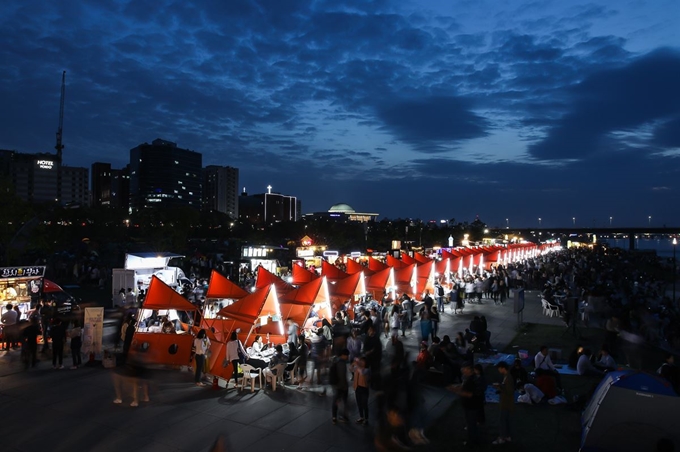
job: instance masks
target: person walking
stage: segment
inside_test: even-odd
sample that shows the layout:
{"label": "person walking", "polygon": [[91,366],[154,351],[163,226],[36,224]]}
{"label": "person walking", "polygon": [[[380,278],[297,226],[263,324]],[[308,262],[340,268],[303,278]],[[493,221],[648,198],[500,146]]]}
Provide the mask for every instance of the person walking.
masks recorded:
{"label": "person walking", "polygon": [[361,357],[355,359],[351,366],[351,369],[353,373],[353,385],[355,393],[356,401],[359,413],[359,417],[356,422],[358,424],[368,425],[369,420],[368,415],[369,386],[370,376],[370,371],[367,367],[365,358]]}
{"label": "person walking", "polygon": [[348,412],[348,390],[349,384],[347,376],[347,360],[350,352],[346,349],[342,349],[338,358],[337,357],[329,368],[329,382],[333,389],[332,418],[333,425],[337,423],[339,417],[337,417],[339,405],[343,404],[343,415],[340,419],[340,422],[347,423],[349,419]]}
{"label": "person walking", "polygon": [[205,361],[209,352],[211,343],[206,333],[205,329],[201,329],[197,334],[194,340],[195,355],[194,356],[196,369],[195,370],[195,382],[196,386],[206,386],[201,380],[205,364]]}
{"label": "person walking", "polygon": [[123,353],[122,358],[123,364],[127,358],[132,342],[135,330],[135,319],[132,314],[128,314],[126,320],[123,325],[121,329],[121,338],[123,341]]}
{"label": "person walking", "polygon": [[514,410],[515,401],[514,400],[514,391],[515,389],[514,380],[509,370],[507,363],[501,361],[496,366],[502,378],[501,383],[494,383],[494,386],[497,390],[500,396],[500,418],[499,437],[491,443],[494,445],[501,445],[512,441],[511,435],[510,422],[511,415]]}
{"label": "person walking", "polygon": [[22,330],[23,342],[22,349],[24,361],[25,369],[29,367],[35,367],[37,360],[37,338],[40,333],[40,329],[37,317],[31,317],[29,325]]}
{"label": "person walking", "polygon": [[45,300],[42,305],[40,309],[41,334],[43,342],[42,353],[46,353],[49,349],[49,330],[54,314],[54,310],[49,300]]}
{"label": "person walking", "polygon": [[71,369],[77,369],[82,363],[81,351],[82,343],[82,329],[78,320],[75,320],[73,326],[69,333],[70,341],[70,346],[72,357],[72,364]]}
{"label": "person walking", "polygon": [[427,302],[422,308],[420,312],[421,341],[428,341],[432,331],[432,322],[431,315],[432,317],[431,308],[432,304],[428,307]]}
{"label": "person walking", "polygon": [[463,377],[463,381],[462,385],[454,385],[449,387],[451,391],[460,396],[465,415],[466,427],[468,438],[463,444],[467,446],[476,446],[480,443],[478,427],[479,412],[481,408],[479,393],[479,386],[471,363],[466,363],[462,365],[461,370]]}
{"label": "person walking", "polygon": [[445,292],[444,287],[440,284],[442,283],[437,282],[435,286],[436,295],[437,307],[438,312],[443,313],[444,311],[444,298]]}
{"label": "person walking", "polygon": [[67,337],[66,330],[60,318],[55,318],[50,332],[52,343],[52,355],[53,369],[63,369],[63,357],[64,345]]}

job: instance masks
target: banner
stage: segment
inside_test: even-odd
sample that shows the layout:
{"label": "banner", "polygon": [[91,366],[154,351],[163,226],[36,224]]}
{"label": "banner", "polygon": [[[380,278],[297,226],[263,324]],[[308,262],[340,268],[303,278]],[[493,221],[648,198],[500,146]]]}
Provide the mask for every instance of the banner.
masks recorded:
{"label": "banner", "polygon": [[97,307],[95,308],[85,308],[84,311],[83,337],[82,352],[87,358],[93,352],[96,360],[102,360],[102,354],[103,327],[104,315],[104,307]]}

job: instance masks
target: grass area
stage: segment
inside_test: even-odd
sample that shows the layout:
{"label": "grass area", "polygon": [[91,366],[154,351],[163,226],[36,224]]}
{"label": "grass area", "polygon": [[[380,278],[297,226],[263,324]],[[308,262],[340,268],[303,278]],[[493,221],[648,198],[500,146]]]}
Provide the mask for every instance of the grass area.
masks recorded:
{"label": "grass area", "polygon": [[[487,424],[481,428],[483,443],[477,450],[484,451],[498,450],[517,451],[549,450],[557,452],[572,452],[579,449],[581,432],[581,408],[570,404],[552,406],[548,404],[535,405],[517,404],[511,420],[513,442],[499,447],[489,444],[497,437],[499,430],[499,406],[495,404],[486,404],[485,408]],[[595,350],[600,346],[605,333],[598,329],[582,329],[579,338],[565,331],[564,327],[546,325],[526,324],[504,351],[516,355],[518,350],[526,349],[532,357],[543,344],[562,350],[562,356],[565,362],[573,348],[578,344],[590,346]],[[433,425],[426,432],[432,442],[426,450],[441,451],[453,450],[466,439],[463,412],[459,402],[455,402],[447,412]],[[568,400],[572,400],[573,396],[587,393],[598,383],[597,379],[576,376],[562,375],[562,383]],[[490,366],[486,370],[486,377],[489,384],[500,380],[500,376],[496,369]]]}

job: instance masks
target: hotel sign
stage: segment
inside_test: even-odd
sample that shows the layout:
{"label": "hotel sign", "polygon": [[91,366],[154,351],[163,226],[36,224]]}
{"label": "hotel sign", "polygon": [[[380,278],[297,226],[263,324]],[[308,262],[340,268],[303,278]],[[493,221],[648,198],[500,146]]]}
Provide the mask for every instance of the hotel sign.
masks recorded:
{"label": "hotel sign", "polygon": [[38,168],[52,170],[54,167],[54,162],[49,160],[36,160],[35,162],[38,167]]}

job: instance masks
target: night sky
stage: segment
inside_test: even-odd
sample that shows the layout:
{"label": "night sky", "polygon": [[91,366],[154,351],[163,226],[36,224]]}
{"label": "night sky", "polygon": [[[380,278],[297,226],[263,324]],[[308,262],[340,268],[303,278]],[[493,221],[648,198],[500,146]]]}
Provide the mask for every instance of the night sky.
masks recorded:
{"label": "night sky", "polygon": [[105,160],[120,168],[129,162],[129,149],[160,137],[203,154],[203,163],[240,167],[242,185],[251,193],[262,193],[270,183],[274,191],[301,197],[304,212],[323,211],[339,201],[382,216],[472,221],[476,215],[492,226],[523,226],[568,226],[597,226],[616,225],[645,226],[680,225],[680,3],[676,0],[574,2],[570,1],[338,0],[71,1],[11,0],[0,2],[0,116],[0,148],[28,152],[54,152],[62,70],[68,71],[64,127],[64,163],[78,167]]}

